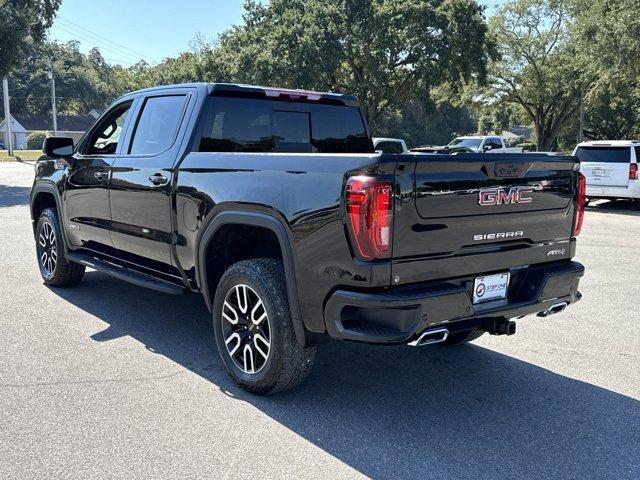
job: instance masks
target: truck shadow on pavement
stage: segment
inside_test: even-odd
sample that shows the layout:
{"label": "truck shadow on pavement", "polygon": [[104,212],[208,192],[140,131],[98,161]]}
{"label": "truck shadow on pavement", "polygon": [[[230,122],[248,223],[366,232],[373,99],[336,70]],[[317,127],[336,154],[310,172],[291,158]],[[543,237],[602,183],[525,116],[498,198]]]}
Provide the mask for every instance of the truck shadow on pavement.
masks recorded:
{"label": "truck shadow on pavement", "polygon": [[30,200],[30,195],[31,187],[22,187],[0,184],[0,208],[24,205],[28,205]]}
{"label": "truck shadow on pavement", "polygon": [[300,436],[365,475],[374,478],[638,478],[640,473],[640,401],[560,374],[473,344],[450,349],[436,346],[419,349],[403,347],[378,347],[336,342],[321,347],[312,376],[297,389],[271,397],[255,397],[243,391],[227,378],[215,349],[210,316],[199,295],[169,296],[147,290],[89,271],[81,285],[73,289],[54,289],[57,295],[110,325],[91,338],[103,343],[126,335],[209,381],[227,396],[249,403]]}
{"label": "truck shadow on pavement", "polygon": [[640,208],[637,203],[627,200],[601,200],[589,204],[586,210],[589,213],[610,213],[640,217]]}

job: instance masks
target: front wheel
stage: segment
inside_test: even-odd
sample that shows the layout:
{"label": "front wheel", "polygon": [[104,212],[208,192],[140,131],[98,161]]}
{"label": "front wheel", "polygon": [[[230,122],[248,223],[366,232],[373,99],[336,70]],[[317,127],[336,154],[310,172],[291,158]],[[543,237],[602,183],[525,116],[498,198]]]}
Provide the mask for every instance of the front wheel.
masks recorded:
{"label": "front wheel", "polygon": [[45,284],[50,286],[61,287],[77,285],[82,280],[85,270],[85,266],[66,260],[62,243],[62,238],[58,216],[56,210],[52,208],[47,208],[40,215],[37,222],[35,234],[36,240],[36,249],[39,269]]}
{"label": "front wheel", "polygon": [[224,274],[217,288],[213,311],[214,330],[217,347],[225,368],[235,382],[250,392],[258,394],[270,394],[291,388],[302,382],[311,371],[316,353],[316,347],[301,348],[297,342],[291,319],[283,266],[280,260],[264,258],[241,261],[231,266]]}

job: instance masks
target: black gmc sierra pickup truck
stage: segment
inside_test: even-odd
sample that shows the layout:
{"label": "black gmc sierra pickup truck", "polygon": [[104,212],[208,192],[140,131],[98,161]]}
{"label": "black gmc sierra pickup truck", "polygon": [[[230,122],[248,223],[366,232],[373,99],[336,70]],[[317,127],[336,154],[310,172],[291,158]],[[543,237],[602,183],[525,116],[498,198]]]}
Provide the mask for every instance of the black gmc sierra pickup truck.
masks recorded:
{"label": "black gmc sierra pickup truck", "polygon": [[310,372],[318,344],[329,337],[379,344],[461,344],[487,333],[513,335],[515,319],[531,313],[547,317],[581,298],[577,285],[585,269],[572,260],[583,218],[585,186],[576,157],[540,154],[507,155],[501,154],[419,155],[374,153],[368,127],[355,96],[224,84],[188,84],[145,89],[119,98],[75,146],[70,138],[46,138],[31,194],[31,209],[39,268],[45,283],[54,288],[80,283],[86,266],[134,283],[172,294],[200,292],[213,315],[215,340],[225,368],[237,383],[254,393],[273,393],[296,385]]}

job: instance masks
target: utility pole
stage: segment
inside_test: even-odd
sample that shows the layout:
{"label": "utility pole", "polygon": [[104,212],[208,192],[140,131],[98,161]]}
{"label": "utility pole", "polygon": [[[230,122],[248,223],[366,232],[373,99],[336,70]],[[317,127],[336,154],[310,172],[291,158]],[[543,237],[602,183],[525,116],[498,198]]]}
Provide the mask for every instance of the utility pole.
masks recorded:
{"label": "utility pole", "polygon": [[57,121],[56,93],[55,86],[55,79],[53,71],[53,61],[51,58],[50,63],[50,68],[49,77],[51,80],[51,90],[52,104],[53,126],[53,136],[56,137],[58,136]]}
{"label": "utility pole", "polygon": [[581,143],[584,139],[584,91],[585,90],[581,89],[581,93],[579,109],[579,129],[577,139],[578,143]]}
{"label": "utility pole", "polygon": [[8,79],[5,77],[3,80],[3,96],[4,102],[5,124],[5,130],[6,134],[5,137],[6,147],[10,156],[14,155],[13,154],[13,145],[12,126],[9,100]]}

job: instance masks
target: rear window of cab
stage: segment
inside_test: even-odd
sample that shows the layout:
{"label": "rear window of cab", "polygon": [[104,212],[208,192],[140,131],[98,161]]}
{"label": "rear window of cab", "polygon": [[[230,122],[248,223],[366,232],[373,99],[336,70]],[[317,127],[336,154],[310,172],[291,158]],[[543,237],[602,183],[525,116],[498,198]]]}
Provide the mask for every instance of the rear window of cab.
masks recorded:
{"label": "rear window of cab", "polygon": [[364,121],[359,108],[350,106],[302,103],[246,98],[220,97],[209,97],[200,129],[201,134],[198,148],[199,152],[281,152],[304,153],[373,153],[373,145],[367,134]]}

